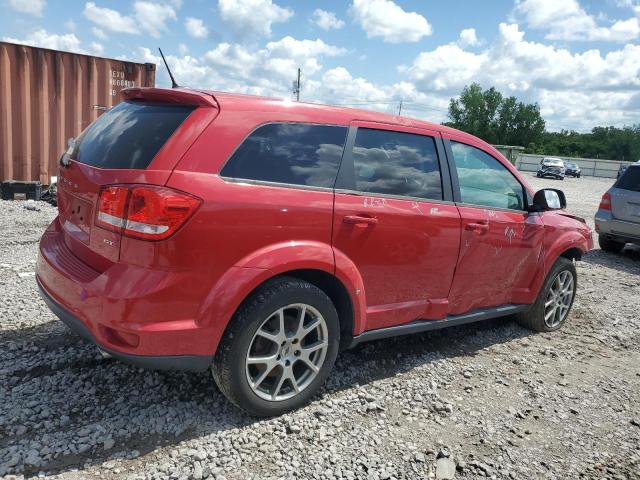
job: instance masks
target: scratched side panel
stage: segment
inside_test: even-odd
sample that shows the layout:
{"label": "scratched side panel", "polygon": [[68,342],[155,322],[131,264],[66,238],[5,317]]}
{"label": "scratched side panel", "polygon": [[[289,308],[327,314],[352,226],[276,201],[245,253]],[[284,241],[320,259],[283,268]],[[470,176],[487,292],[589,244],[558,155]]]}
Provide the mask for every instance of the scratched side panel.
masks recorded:
{"label": "scratched side panel", "polygon": [[[510,303],[516,299],[519,303],[524,299],[528,299],[527,294],[540,267],[542,242],[545,227],[539,217],[529,215],[523,212],[493,210],[481,207],[465,206],[459,205],[462,222],[461,247],[455,276],[450,294],[449,315],[456,315],[478,308],[495,306]],[[480,231],[469,227],[469,224],[487,223],[487,230]]]}
{"label": "scratched side panel", "polygon": [[[446,302],[458,253],[460,220],[457,208],[453,205],[444,203],[342,193],[337,192],[335,198],[335,208],[333,242],[335,248],[348,256],[358,269],[363,279],[367,308],[366,330],[405,323],[417,319],[433,319],[442,318],[446,312]],[[352,215],[373,216],[379,221],[374,225],[363,226],[345,223],[343,217]]]}

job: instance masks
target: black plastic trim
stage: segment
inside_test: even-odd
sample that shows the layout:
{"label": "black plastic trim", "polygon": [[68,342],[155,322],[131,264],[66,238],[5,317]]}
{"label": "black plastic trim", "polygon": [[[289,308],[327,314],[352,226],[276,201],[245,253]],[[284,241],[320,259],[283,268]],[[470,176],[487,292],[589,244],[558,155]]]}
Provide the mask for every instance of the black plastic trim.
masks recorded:
{"label": "black plastic trim", "polygon": [[454,202],[453,190],[453,186],[451,178],[451,174],[448,160],[442,137],[438,135],[435,139],[441,177],[441,182],[443,193],[443,200],[450,202]]}
{"label": "black plastic trim", "polygon": [[36,278],[37,283],[41,296],[46,304],[59,319],[73,331],[86,340],[96,345],[98,349],[112,357],[129,364],[147,369],[162,370],[178,370],[198,372],[205,371],[211,364],[214,356],[183,355],[175,356],[149,356],[135,355],[119,352],[106,348],[98,343],[89,329],[85,326],[83,322],[69,312],[55,300],[51,296],[42,285],[40,281]]}
{"label": "black plastic trim", "polygon": [[451,141],[448,139],[443,139],[443,143],[445,148],[446,156],[446,160],[448,164],[449,173],[452,187],[453,201],[457,203],[461,202],[461,198],[459,182],[457,171],[454,161],[453,154],[451,146]]}
{"label": "black plastic trim", "polygon": [[429,331],[491,319],[510,315],[528,310],[531,305],[520,305],[508,304],[495,307],[480,309],[461,315],[450,316],[441,320],[419,320],[407,324],[368,331],[354,337],[350,343],[348,348],[352,348],[363,342],[377,340],[392,337],[412,334]]}

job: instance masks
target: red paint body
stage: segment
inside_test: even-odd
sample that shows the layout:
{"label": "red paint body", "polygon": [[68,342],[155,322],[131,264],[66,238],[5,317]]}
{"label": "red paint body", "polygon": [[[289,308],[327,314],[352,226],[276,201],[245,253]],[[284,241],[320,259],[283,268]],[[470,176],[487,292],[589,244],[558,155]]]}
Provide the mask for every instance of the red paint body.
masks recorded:
{"label": "red paint body", "polygon": [[[240,303],[258,286],[271,277],[295,270],[318,270],[334,276],[349,294],[353,313],[353,336],[372,329],[403,324],[417,319],[436,320],[486,306],[533,303],[549,268],[562,253],[576,248],[583,253],[593,247],[588,226],[561,213],[527,214],[458,205],[453,202],[386,198],[371,194],[352,194],[326,189],[305,189],[226,181],[217,174],[237,146],[256,126],[273,121],[366,126],[452,139],[480,148],[502,162],[533,195],[525,180],[494,148],[472,136],[438,125],[370,112],[280,101],[256,97],[185,90],[134,89],[125,94],[126,98],[191,104],[198,106],[159,152],[146,170],[105,170],[74,162],[60,172],[60,213],[42,237],[37,272],[39,282],[53,298],[88,327],[98,343],[109,350],[138,355],[213,355],[226,327]],[[133,239],[93,225],[98,194],[102,186],[114,184],[151,184],[181,190],[204,200],[198,210],[173,236],[158,242]],[[378,219],[373,225],[354,222],[352,216]]]}

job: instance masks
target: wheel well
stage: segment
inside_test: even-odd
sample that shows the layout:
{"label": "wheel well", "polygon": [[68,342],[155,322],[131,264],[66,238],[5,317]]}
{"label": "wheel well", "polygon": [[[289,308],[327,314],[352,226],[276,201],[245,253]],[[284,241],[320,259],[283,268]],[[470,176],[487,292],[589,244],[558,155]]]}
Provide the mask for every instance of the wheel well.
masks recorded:
{"label": "wheel well", "polygon": [[583,254],[582,250],[576,247],[567,250],[563,252],[560,256],[564,257],[570,260],[574,260],[578,261],[582,259]]}
{"label": "wheel well", "polygon": [[341,349],[350,343],[353,336],[353,323],[354,315],[353,306],[348,291],[341,281],[334,276],[324,271],[311,269],[303,269],[285,272],[279,275],[298,278],[314,285],[326,293],[332,301],[337,311],[340,323],[341,331]]}

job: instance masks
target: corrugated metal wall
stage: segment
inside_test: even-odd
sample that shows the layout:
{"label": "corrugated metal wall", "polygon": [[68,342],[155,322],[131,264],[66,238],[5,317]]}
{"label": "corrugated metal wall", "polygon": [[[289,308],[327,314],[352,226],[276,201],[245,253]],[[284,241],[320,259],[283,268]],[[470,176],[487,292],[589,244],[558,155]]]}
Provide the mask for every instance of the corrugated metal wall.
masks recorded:
{"label": "corrugated metal wall", "polygon": [[120,90],[132,86],[155,86],[155,64],[141,64],[0,42],[0,180],[38,180],[48,185],[50,176],[57,175],[57,161],[66,148],[68,138],[75,137],[101,113],[120,102]]}

